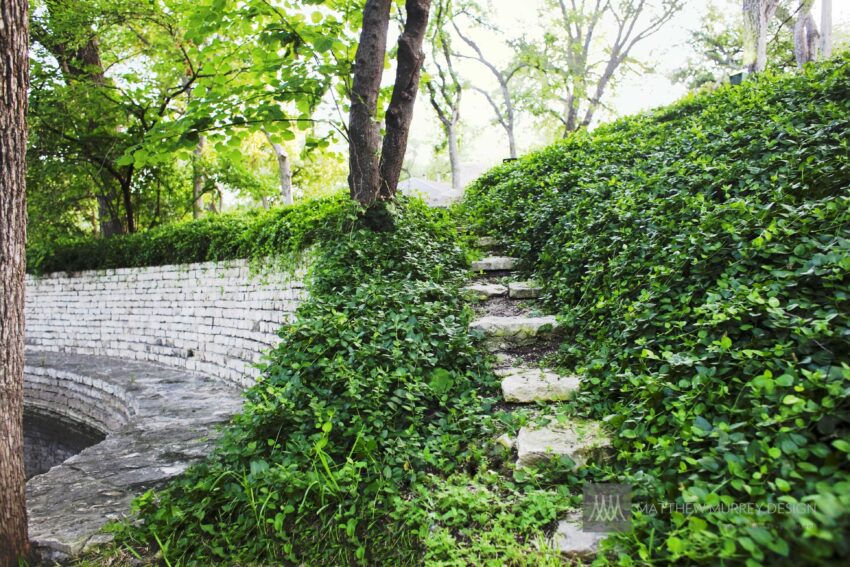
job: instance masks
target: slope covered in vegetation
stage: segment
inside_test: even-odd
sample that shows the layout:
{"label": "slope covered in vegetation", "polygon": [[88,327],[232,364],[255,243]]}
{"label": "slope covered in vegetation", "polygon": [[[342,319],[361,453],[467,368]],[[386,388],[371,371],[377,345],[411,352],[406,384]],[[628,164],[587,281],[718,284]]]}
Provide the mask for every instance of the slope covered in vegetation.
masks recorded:
{"label": "slope covered in vegetation", "polygon": [[648,506],[635,514],[635,533],[614,538],[612,555],[627,563],[643,560],[709,563],[843,563],[850,560],[850,138],[850,56],[788,75],[764,74],[753,80],[571,137],[545,150],[489,172],[466,193],[465,214],[479,232],[499,237],[545,286],[547,301],[559,311],[566,334],[558,355],[561,364],[584,375],[582,393],[572,405],[574,411],[609,423],[618,453],[607,481],[632,483],[635,501]]}

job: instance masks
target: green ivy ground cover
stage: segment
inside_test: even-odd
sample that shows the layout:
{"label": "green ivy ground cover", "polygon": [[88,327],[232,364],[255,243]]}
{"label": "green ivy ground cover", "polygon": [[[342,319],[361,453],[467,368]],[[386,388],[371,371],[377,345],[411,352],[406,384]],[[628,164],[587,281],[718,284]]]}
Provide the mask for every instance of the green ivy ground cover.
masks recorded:
{"label": "green ivy ground cover", "polygon": [[[118,527],[118,547],[157,552],[166,564],[414,565],[421,563],[428,538],[454,538],[455,527],[468,526],[466,507],[480,508],[495,497],[504,509],[497,530],[483,555],[498,557],[508,551],[519,557],[536,555],[534,548],[525,553],[515,534],[538,534],[568,504],[566,496],[543,499],[539,493],[526,495],[491,478],[470,479],[497,448],[492,439],[502,427],[495,421],[499,385],[467,330],[470,313],[457,288],[466,280],[467,259],[458,242],[454,218],[409,200],[388,208],[395,228],[381,232],[368,228],[354,206],[340,200],[315,219],[324,236],[313,256],[309,276],[310,296],[298,309],[296,321],[280,330],[281,345],[270,353],[260,382],[247,391],[245,409],[226,430],[215,454],[162,491],[147,493],[136,501],[140,521]],[[468,498],[470,481],[499,491]],[[436,555],[455,553],[455,547],[442,540]]]}
{"label": "green ivy ground cover", "polygon": [[585,384],[574,410],[608,422],[619,455],[607,481],[631,483],[645,513],[636,510],[634,533],[614,537],[598,563],[850,564],[850,63],[848,55],[791,75],[769,75],[584,133],[487,174],[468,191],[463,210],[472,226],[505,242],[545,286],[545,300],[559,310],[566,334],[558,356],[561,365],[582,372]]}
{"label": "green ivy ground cover", "polygon": [[144,232],[108,238],[86,238],[28,247],[27,253],[27,271],[36,275],[59,271],[74,272],[78,271],[167,265],[249,258],[284,257],[288,259],[315,242],[338,235],[342,228],[340,210],[348,200],[344,194],[337,194],[330,197],[303,202],[295,206],[277,208],[266,211],[252,211],[208,216],[201,219],[172,225],[166,225]]}

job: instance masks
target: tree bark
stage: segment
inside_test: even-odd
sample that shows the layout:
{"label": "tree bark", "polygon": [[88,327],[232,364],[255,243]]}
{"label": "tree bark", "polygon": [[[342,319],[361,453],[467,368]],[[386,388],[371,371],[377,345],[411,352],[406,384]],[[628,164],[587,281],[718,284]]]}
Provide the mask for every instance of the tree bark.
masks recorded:
{"label": "tree bark", "polygon": [[367,0],[364,9],[363,26],[356,54],[349,121],[349,185],[352,198],[365,205],[394,197],[403,163],[414,104],[419,85],[420,70],[423,58],[422,45],[427,26],[431,0],[406,0],[407,19],[399,41],[395,84],[386,114],[386,130],[382,145],[379,125],[375,119],[386,50],[391,0]]}
{"label": "tree bark", "polygon": [[16,566],[29,555],[25,495],[25,475],[23,457],[23,433],[24,289],[26,220],[25,192],[26,120],[28,77],[28,0],[1,0],[0,5],[0,164],[3,170],[0,178],[0,303],[0,363],[2,370],[0,377],[0,567]]}
{"label": "tree bark", "polygon": [[278,165],[280,192],[281,200],[284,205],[293,205],[292,180],[292,176],[289,157],[284,147],[280,144],[274,143],[267,131],[263,129],[263,133],[271,146],[276,157]]}
{"label": "tree bark", "polygon": [[203,194],[204,178],[202,171],[202,157],[205,140],[203,136],[199,136],[198,142],[193,152],[193,218],[197,219],[201,217],[203,208],[203,203],[202,198]]}
{"label": "tree bark", "polygon": [[349,120],[349,186],[352,199],[364,204],[370,204],[378,198],[380,185],[380,128],[376,120],[378,96],[384,67],[391,0],[366,0],[363,16],[363,26],[355,59],[354,73],[351,96],[351,104]]}
{"label": "tree bark", "polygon": [[395,195],[404,159],[416,96],[418,92],[421,68],[424,57],[422,47],[428,24],[431,0],[406,0],[406,20],[403,32],[399,39],[398,48],[396,78],[390,102],[386,114],[386,129],[380,161],[380,199],[391,199]]}
{"label": "tree bark", "polygon": [[744,63],[750,73],[762,72],[766,67],[767,61],[767,29],[768,23],[775,13],[779,0],[743,0],[744,24]]}
{"label": "tree bark", "polygon": [[819,36],[811,12],[813,0],[800,0],[797,16],[794,28],[794,51],[796,60],[798,67],[802,68],[805,64],[816,59],[819,40]]}
{"label": "tree bark", "polygon": [[820,50],[824,59],[830,58],[832,54],[832,0],[822,0],[821,11],[821,35]]}
{"label": "tree bark", "polygon": [[448,148],[450,161],[452,184],[452,188],[457,190],[461,188],[460,169],[460,162],[457,135],[457,123],[455,122],[447,128]]}

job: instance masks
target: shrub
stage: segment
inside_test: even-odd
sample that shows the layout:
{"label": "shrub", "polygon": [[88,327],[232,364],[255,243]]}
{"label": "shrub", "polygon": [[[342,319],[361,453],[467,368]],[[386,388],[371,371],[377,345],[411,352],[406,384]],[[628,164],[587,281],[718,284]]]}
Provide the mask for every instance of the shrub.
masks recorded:
{"label": "shrub", "polygon": [[[595,418],[605,419],[615,433],[618,457],[613,478],[634,484],[640,502],[720,506],[692,516],[674,511],[636,517],[636,533],[613,541],[620,561],[775,563],[791,559],[809,564],[850,559],[850,191],[850,57],[846,56],[792,75],[761,74],[756,80],[573,136],[545,150],[489,172],[469,190],[463,208],[474,228],[504,240],[546,286],[545,299],[559,310],[566,334],[558,356],[561,363],[584,373],[585,386],[574,407]],[[799,513],[760,513],[754,509],[786,510],[791,505],[803,505]],[[752,504],[753,510],[728,510],[734,504]]]}

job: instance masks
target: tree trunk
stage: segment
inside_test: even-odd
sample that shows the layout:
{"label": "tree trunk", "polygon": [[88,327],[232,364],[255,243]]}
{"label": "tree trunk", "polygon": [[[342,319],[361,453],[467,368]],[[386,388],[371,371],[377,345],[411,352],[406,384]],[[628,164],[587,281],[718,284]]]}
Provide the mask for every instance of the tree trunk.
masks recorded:
{"label": "tree trunk", "polygon": [[24,311],[24,288],[26,217],[25,195],[26,119],[28,76],[28,0],[1,0],[0,5],[0,165],[3,173],[0,178],[0,312],[0,363],[2,370],[0,377],[0,567],[16,566],[29,555],[26,511],[22,421],[23,415]]}
{"label": "tree trunk", "polygon": [[380,128],[376,120],[378,97],[384,65],[391,0],[367,0],[364,9],[362,30],[355,60],[349,121],[349,183],[351,198],[363,204],[370,204],[378,198],[380,185]]}
{"label": "tree trunk", "polygon": [[817,54],[812,52],[812,43],[810,35],[812,33],[813,21],[810,10],[813,0],[800,0],[793,32],[794,42],[794,51],[795,57],[798,67],[802,68],[807,62],[812,61]]}
{"label": "tree trunk", "polygon": [[413,107],[418,89],[421,65],[423,60],[422,45],[426,31],[431,0],[406,0],[407,18],[399,41],[395,84],[386,114],[386,132],[381,145],[380,127],[375,119],[386,50],[391,0],[366,0],[360,42],[356,53],[349,122],[350,169],[349,182],[351,197],[364,205],[369,205],[378,200],[392,199],[395,194],[406,148]]}
{"label": "tree trunk", "polygon": [[198,142],[193,152],[193,218],[197,219],[201,217],[203,208],[203,198],[204,177],[202,171],[202,157],[205,140],[203,136],[199,136]]}
{"label": "tree trunk", "polygon": [[743,0],[744,24],[744,63],[751,73],[761,72],[766,68],[767,60],[767,31],[768,21],[773,17],[779,0]]}
{"label": "tree trunk", "polygon": [[392,199],[396,192],[405,154],[414,105],[419,88],[420,73],[424,55],[422,48],[427,29],[431,0],[406,0],[406,20],[402,34],[399,39],[398,48],[396,78],[390,102],[386,114],[386,129],[380,161],[380,199]]}
{"label": "tree trunk", "polygon": [[453,120],[453,122],[446,127],[452,181],[452,188],[457,190],[461,188],[459,153],[457,135],[457,120]]}
{"label": "tree trunk", "polygon": [[515,115],[511,96],[507,80],[500,80],[500,86],[505,106],[505,129],[508,137],[510,158],[514,159],[517,158],[517,150],[515,136]]}
{"label": "tree trunk", "polygon": [[821,13],[821,38],[820,49],[824,59],[830,58],[832,54],[832,0],[822,0]]}
{"label": "tree trunk", "polygon": [[274,143],[267,131],[263,128],[263,132],[274,152],[277,160],[279,177],[280,191],[281,200],[284,205],[293,205],[292,178],[289,156],[284,147],[280,144]]}

